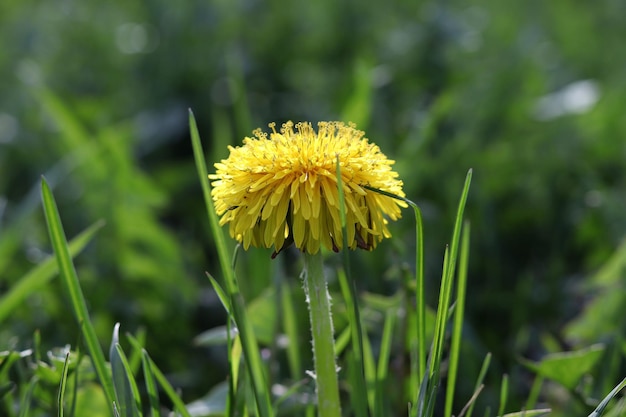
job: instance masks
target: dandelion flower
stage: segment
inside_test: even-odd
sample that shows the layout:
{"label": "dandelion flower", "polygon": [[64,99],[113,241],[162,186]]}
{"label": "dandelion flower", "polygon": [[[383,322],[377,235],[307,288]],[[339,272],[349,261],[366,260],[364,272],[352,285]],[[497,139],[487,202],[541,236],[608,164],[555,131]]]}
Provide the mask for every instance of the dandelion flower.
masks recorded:
{"label": "dandelion flower", "polygon": [[251,246],[274,248],[274,256],[292,241],[298,249],[313,254],[317,253],[322,245],[337,252],[343,245],[336,166],[339,161],[345,204],[348,248],[372,249],[385,237],[390,237],[386,218],[397,220],[401,215],[400,207],[406,207],[405,202],[374,191],[374,189],[403,197],[402,183],[391,167],[394,163],[381,152],[379,147],[369,142],[353,124],[347,125],[341,122],[319,122],[317,133],[310,123],[296,123],[288,122],[277,132],[273,123],[269,125],[272,130],[269,135],[258,129],[253,132],[254,137],[245,137],[242,146],[229,147],[230,156],[215,165],[216,173],[208,176],[212,181],[212,195],[221,225],[229,224],[230,235],[247,249]]}

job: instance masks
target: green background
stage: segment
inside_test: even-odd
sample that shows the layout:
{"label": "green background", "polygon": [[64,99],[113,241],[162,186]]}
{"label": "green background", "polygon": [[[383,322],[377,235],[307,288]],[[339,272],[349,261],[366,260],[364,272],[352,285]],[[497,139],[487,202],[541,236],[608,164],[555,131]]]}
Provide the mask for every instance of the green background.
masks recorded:
{"label": "green background", "polygon": [[[624,327],[624,250],[613,255],[626,232],[626,3],[618,1],[387,1],[164,1],[126,2],[5,0],[0,8],[0,292],[8,291],[29,270],[51,253],[39,197],[40,175],[45,175],[53,188],[69,238],[101,218],[107,223],[75,264],[102,342],[107,344],[115,321],[128,331],[146,328],[150,353],[191,401],[225,378],[226,364],[222,348],[194,346],[193,337],[224,322],[226,316],[203,271],[221,277],[188,139],[187,109],[195,111],[209,162],[226,157],[228,144],[236,145],[255,128],[273,122],[335,120],[352,121],[395,162],[408,197],[420,205],[424,214],[429,304],[435,306],[441,266],[463,180],[469,167],[475,170],[466,215],[472,226],[467,322],[461,372],[473,381],[486,351],[495,354],[489,378],[497,383],[504,372],[510,374],[512,387],[511,411],[521,408],[530,388],[533,375],[519,364],[518,357],[538,360],[546,353],[583,347],[598,342],[620,345]],[[30,295],[0,323],[0,350],[29,347],[36,328],[46,349],[76,342],[78,335],[59,282],[54,280]],[[353,274],[361,291],[391,296],[399,289],[404,268],[414,262],[413,216],[407,211],[402,220],[389,226],[394,236],[371,253],[354,253]],[[278,262],[285,266],[299,289],[297,254],[290,253],[270,263],[268,250],[254,249],[239,258],[239,276],[246,299],[252,300],[271,288]],[[593,275],[611,260],[610,278],[590,290]],[[460,382],[459,407],[471,396],[473,382]],[[498,397],[496,388],[484,392],[488,401]],[[624,362],[611,372],[624,374]],[[329,256],[330,266],[340,259]],[[301,324],[307,326],[303,307]]]}

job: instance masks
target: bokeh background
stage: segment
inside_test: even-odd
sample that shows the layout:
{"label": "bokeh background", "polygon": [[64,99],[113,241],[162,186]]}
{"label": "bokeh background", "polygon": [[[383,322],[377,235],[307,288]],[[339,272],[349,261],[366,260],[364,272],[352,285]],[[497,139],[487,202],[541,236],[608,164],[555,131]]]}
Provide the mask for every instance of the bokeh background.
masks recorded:
{"label": "bokeh background", "polygon": [[[76,262],[79,276],[103,344],[108,342],[115,321],[131,332],[145,328],[151,354],[191,401],[225,378],[226,366],[222,349],[194,346],[193,337],[224,322],[226,316],[203,271],[220,276],[192,155],[188,131],[188,109],[194,109],[209,162],[219,160],[256,127],[266,127],[269,122],[335,120],[352,121],[395,162],[408,197],[419,204],[424,213],[429,301],[434,307],[444,248],[449,240],[458,199],[467,169],[475,170],[466,215],[472,226],[467,322],[461,371],[473,382],[486,351],[494,355],[489,379],[498,382],[504,372],[511,377],[512,411],[523,404],[533,377],[517,358],[539,359],[548,352],[574,349],[600,342],[626,351],[621,338],[626,331],[625,248],[618,249],[626,233],[626,3],[619,1],[407,1],[368,2],[323,0],[290,2],[251,0],[125,2],[5,0],[0,7],[0,289],[5,292],[51,252],[40,203],[40,176],[44,174],[52,185],[68,236],[72,237],[101,218],[107,224]],[[79,335],[58,281],[54,280],[29,297],[0,325],[0,350],[28,346],[37,328],[46,349],[75,342]],[[414,263],[413,217],[409,212],[390,228],[394,236],[372,253],[355,253],[353,265],[360,291],[392,296],[401,285],[403,270]],[[240,276],[247,300],[260,299],[272,285],[277,262],[290,267],[294,288],[299,288],[297,258],[291,254],[271,263],[268,251],[256,250],[242,255]],[[474,383],[459,390],[459,404],[466,402]],[[623,359],[611,372],[624,374]],[[483,397],[498,397],[487,388]]]}

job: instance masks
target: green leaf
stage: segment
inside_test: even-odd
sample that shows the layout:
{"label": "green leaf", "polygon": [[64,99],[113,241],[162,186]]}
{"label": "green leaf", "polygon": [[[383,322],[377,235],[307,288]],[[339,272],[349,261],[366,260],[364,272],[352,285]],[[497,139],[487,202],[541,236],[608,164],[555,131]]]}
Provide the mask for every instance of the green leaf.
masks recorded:
{"label": "green leaf", "polygon": [[96,332],[90,320],[86,304],[71,257],[56,204],[52,193],[46,181],[42,177],[42,196],[46,221],[51,241],[55,254],[61,279],[77,323],[82,329],[86,344],[97,374],[102,385],[109,404],[111,413],[114,413],[113,404],[115,397],[112,378],[108,370],[102,349],[97,338]]}
{"label": "green leaf", "polygon": [[559,353],[548,355],[538,363],[533,362],[523,359],[520,361],[527,367],[543,377],[550,379],[559,383],[570,390],[574,389],[582,377],[591,370],[601,357],[606,347],[601,344],[596,344],[588,348],[576,351]]}

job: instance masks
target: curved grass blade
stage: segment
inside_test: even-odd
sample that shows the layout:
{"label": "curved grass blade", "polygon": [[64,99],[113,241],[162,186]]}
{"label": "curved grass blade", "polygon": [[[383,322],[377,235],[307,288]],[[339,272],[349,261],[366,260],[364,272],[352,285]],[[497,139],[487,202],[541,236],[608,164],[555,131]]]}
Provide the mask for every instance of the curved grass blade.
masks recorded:
{"label": "curved grass blade", "polygon": [[364,188],[395,199],[403,201],[413,208],[416,224],[416,248],[415,271],[416,286],[415,290],[416,296],[416,304],[415,311],[417,320],[417,355],[411,355],[411,359],[416,358],[418,364],[412,364],[410,369],[416,368],[417,372],[412,372],[409,392],[418,393],[419,389],[418,386],[423,379],[426,372],[426,365],[428,354],[426,347],[426,310],[425,291],[424,256],[423,220],[421,210],[417,204],[407,198],[401,197],[391,193],[368,186],[364,186]]}
{"label": "curved grass blade", "polygon": [[469,256],[469,242],[470,230],[469,223],[465,222],[462,236],[458,278],[457,285],[457,297],[455,305],[454,321],[449,356],[448,378],[446,392],[444,416],[451,416],[458,368],[460,347],[462,336],[462,328],[464,316],[466,288],[467,288],[467,272]]}
{"label": "curved grass blade", "polygon": [[504,373],[502,380],[500,396],[500,403],[498,412],[497,416],[503,416],[504,410],[506,406],[508,395],[508,375]]}
{"label": "curved grass blade", "polygon": [[626,378],[624,378],[602,401],[592,413],[587,417],[597,417],[601,416],[604,410],[613,397],[619,393],[622,389],[626,387]]}
{"label": "curved grass blade", "polygon": [[95,329],[90,320],[86,304],[75,269],[70,256],[67,242],[58,211],[53,195],[45,179],[42,176],[42,194],[45,217],[51,241],[55,254],[63,286],[68,296],[77,324],[83,328],[83,333],[88,352],[91,357],[96,373],[103,389],[112,413],[115,396],[112,379],[109,373],[102,348],[98,341]]}

